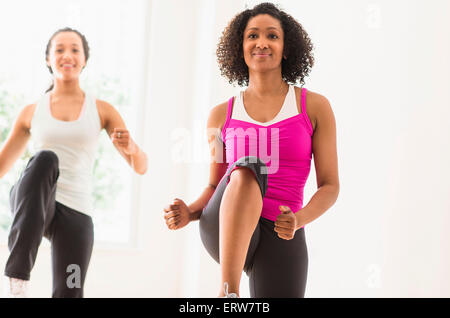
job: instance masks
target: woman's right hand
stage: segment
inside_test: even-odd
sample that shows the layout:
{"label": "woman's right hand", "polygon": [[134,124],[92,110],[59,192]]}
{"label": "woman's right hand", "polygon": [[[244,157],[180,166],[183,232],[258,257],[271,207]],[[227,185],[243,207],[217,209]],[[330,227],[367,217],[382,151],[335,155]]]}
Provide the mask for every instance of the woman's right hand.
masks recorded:
{"label": "woman's right hand", "polygon": [[190,218],[191,212],[187,205],[185,204],[183,200],[176,198],[173,203],[169,205],[164,208],[164,217],[168,228],[172,230],[176,230],[181,228],[185,226],[190,222]]}

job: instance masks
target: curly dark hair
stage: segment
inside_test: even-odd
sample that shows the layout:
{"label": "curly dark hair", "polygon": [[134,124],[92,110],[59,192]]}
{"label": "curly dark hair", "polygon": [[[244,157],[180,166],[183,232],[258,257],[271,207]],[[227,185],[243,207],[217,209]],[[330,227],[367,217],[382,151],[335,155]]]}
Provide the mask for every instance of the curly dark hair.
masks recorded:
{"label": "curly dark hair", "polygon": [[304,79],[309,73],[314,63],[314,58],[312,53],[313,47],[312,43],[307,33],[300,24],[290,15],[281,10],[272,3],[262,3],[257,5],[252,9],[248,9],[236,15],[231,21],[225,29],[220,39],[216,53],[221,74],[227,78],[230,84],[237,82],[238,86],[249,85],[249,71],[244,59],[243,48],[243,35],[248,22],[251,18],[261,14],[267,14],[280,21],[284,34],[284,50],[283,55],[287,58],[282,60],[282,77],[288,84],[294,84],[298,82],[304,86]]}

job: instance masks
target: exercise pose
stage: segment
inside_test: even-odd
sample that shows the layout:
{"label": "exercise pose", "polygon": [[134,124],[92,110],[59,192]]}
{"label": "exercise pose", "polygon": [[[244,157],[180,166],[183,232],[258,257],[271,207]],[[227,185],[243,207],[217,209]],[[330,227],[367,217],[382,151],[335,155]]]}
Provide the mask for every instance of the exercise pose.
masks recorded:
{"label": "exercise pose", "polygon": [[[53,297],[83,297],[83,288],[93,246],[93,235],[91,185],[93,167],[98,138],[102,129],[106,130],[116,148],[136,173],[145,174],[147,167],[147,156],[132,139],[122,118],[113,106],[86,93],[79,87],[79,77],[89,57],[89,48],[85,37],[75,29],[66,28],[57,31],[49,40],[46,50],[46,63],[53,77],[53,84],[38,102],[24,107],[20,113],[7,140],[0,151],[0,177],[6,174],[24,151],[31,137],[37,151],[32,157],[10,193],[10,203],[13,215],[13,219],[8,242],[10,253],[5,269],[8,297],[26,297],[26,288],[42,237],[48,238],[51,244],[53,283]],[[80,274],[79,284],[67,284],[67,278],[73,271]]]}
{"label": "exercise pose", "polygon": [[[180,229],[193,220],[200,220],[200,233],[203,244],[209,253],[221,265],[221,280],[219,296],[238,297],[241,276],[243,269],[249,275],[250,297],[304,297],[306,283],[308,260],[304,226],[317,218],[333,205],[337,198],[339,190],[335,120],[329,101],[319,94],[294,86],[298,82],[303,83],[313,64],[312,45],[308,35],[296,20],[270,3],[262,3],[235,16],[223,33],[217,51],[218,60],[222,73],[230,81],[247,88],[238,95],[212,109],[207,123],[211,157],[209,184],[198,199],[188,206],[180,199],[176,199],[164,209],[166,223],[169,229]],[[316,169],[318,190],[307,204],[303,206],[303,189],[310,171],[312,153]]]}

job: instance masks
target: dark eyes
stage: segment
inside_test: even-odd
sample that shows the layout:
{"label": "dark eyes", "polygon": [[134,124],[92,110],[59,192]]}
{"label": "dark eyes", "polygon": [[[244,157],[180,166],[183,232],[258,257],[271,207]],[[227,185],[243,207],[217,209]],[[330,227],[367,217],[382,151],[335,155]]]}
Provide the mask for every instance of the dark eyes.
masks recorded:
{"label": "dark eyes", "polygon": [[[270,34],[269,33],[268,38],[273,39],[278,39],[279,37],[275,34]],[[259,36],[256,34],[249,34],[248,37],[250,39],[255,39]]]}
{"label": "dark eyes", "polygon": [[[58,53],[62,53],[65,51],[62,49],[57,49],[56,52]],[[73,49],[72,52],[77,53],[80,51],[77,49]]]}

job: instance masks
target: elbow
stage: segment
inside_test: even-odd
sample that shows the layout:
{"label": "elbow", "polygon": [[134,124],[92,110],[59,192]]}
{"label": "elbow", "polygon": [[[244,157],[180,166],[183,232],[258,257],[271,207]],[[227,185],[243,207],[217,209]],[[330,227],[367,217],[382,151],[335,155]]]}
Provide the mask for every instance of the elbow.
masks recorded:
{"label": "elbow", "polygon": [[339,195],[340,190],[340,186],[338,183],[335,187],[335,202],[336,202]]}
{"label": "elbow", "polygon": [[338,194],[340,189],[340,185],[339,180],[332,180],[334,181],[330,181],[325,184],[331,188],[329,189],[331,189],[337,193]]}
{"label": "elbow", "polygon": [[340,190],[340,186],[339,181],[336,181],[336,182],[332,184],[332,187],[336,195],[336,199],[338,197]]}
{"label": "elbow", "polygon": [[147,171],[147,169],[145,169],[141,171],[136,171],[136,173],[140,175],[144,175]]}
{"label": "elbow", "polygon": [[339,194],[340,190],[340,186],[339,183],[332,185],[332,189],[334,196],[333,204],[337,201]]}
{"label": "elbow", "polygon": [[133,162],[132,160],[131,163],[130,163],[133,169],[136,173],[140,175],[144,175],[147,171],[148,167],[148,162],[147,155],[143,152],[142,151],[142,156],[139,161]]}
{"label": "elbow", "polygon": [[340,189],[339,184],[330,184],[326,186],[327,190],[326,191],[328,195],[329,205],[330,207],[334,205],[337,201],[339,195]]}
{"label": "elbow", "polygon": [[134,169],[136,173],[140,175],[144,175],[147,172],[148,168],[146,164],[145,167],[143,167],[139,169]]}
{"label": "elbow", "polygon": [[340,186],[339,181],[335,181],[337,182],[330,182],[319,185],[319,190],[320,188],[324,189],[333,203],[333,204],[336,202],[339,195],[340,190]]}

